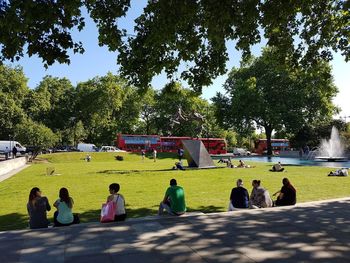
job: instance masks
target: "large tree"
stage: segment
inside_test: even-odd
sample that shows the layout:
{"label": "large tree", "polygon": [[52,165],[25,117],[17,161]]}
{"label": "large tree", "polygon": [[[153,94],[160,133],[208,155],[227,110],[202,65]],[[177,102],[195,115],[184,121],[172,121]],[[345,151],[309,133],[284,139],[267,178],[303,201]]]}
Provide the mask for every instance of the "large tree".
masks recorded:
{"label": "large tree", "polygon": [[85,82],[82,82],[77,85],[76,110],[78,119],[81,120],[87,133],[87,140],[98,144],[107,143],[111,143],[115,140],[117,132],[130,133],[135,129],[139,119],[141,107],[140,96],[133,87],[128,86],[125,80],[119,76],[108,73],[106,76],[96,77]]}
{"label": "large tree", "polygon": [[25,103],[26,111],[33,120],[42,123],[48,127],[54,132],[61,135],[61,143],[68,144],[70,140],[70,136],[69,134],[71,129],[75,124],[76,117],[74,112],[75,104],[75,88],[68,79],[49,76],[45,76],[36,88],[29,93]]}
{"label": "large tree", "polygon": [[268,145],[268,155],[272,154],[271,141],[271,137],[274,130],[286,129],[287,131],[296,132],[306,123],[318,120],[328,120],[336,110],[332,103],[332,99],[337,94],[337,89],[334,85],[330,66],[326,63],[322,62],[316,63],[313,67],[305,69],[301,68],[290,67],[286,64],[280,64],[277,55],[278,50],[272,49],[265,49],[261,57],[253,59],[250,62],[232,70],[224,86],[227,94],[220,94],[219,92],[213,100],[217,109],[217,115],[222,124],[227,128],[234,126],[237,128],[246,128],[254,124],[265,129]]}
{"label": "large tree", "polygon": [[32,153],[30,159],[30,161],[34,160],[40,152],[47,149],[47,148],[55,146],[58,142],[59,138],[56,134],[52,132],[52,130],[41,123],[35,122],[29,118],[25,118],[19,123],[15,125],[16,132],[16,140],[20,141],[23,144],[30,147]]}
{"label": "large tree", "polygon": [[24,102],[27,95],[29,91],[27,84],[27,80],[21,68],[12,68],[4,65],[0,65],[0,139],[7,139],[16,135],[15,125],[20,122],[25,116],[25,112],[23,109]]}
{"label": "large tree", "polygon": [[66,63],[70,61],[67,51],[84,52],[82,44],[72,38],[72,29],[81,30],[84,26],[81,8],[86,7],[90,16],[96,22],[99,32],[99,44],[108,46],[110,50],[120,51],[119,62],[122,66],[122,71],[136,86],[147,87],[153,76],[165,71],[170,77],[177,71],[182,62],[189,63],[181,73],[181,78],[186,79],[196,91],[201,91],[202,85],[209,85],[212,79],[226,71],[225,63],[228,59],[227,42],[234,40],[237,49],[242,50],[244,55],[249,54],[250,47],[265,38],[269,46],[277,46],[280,51],[280,58],[287,58],[295,62],[302,61],[308,63],[322,58],[331,59],[331,50],[340,51],[348,61],[350,57],[349,29],[350,13],[350,0],[300,0],[294,1],[272,0],[249,0],[245,1],[231,0],[149,0],[143,12],[135,21],[134,32],[128,32],[119,26],[118,19],[127,16],[131,3],[140,4],[139,0],[62,0],[58,1],[46,0],[9,0],[0,2],[0,37],[1,59],[18,59],[25,54],[40,56],[46,66],[55,62]]}

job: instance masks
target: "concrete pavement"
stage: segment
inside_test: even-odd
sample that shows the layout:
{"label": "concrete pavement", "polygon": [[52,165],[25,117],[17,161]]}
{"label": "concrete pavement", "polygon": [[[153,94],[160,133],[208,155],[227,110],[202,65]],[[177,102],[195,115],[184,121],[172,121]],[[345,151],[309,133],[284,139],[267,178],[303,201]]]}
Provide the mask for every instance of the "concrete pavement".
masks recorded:
{"label": "concrete pavement", "polygon": [[152,217],[117,223],[102,224],[96,223],[81,224],[63,228],[53,228],[38,230],[27,230],[0,232],[0,262],[113,262],[270,262],[350,262],[350,198],[300,204],[294,207],[275,208],[207,214],[197,214],[180,217]]}

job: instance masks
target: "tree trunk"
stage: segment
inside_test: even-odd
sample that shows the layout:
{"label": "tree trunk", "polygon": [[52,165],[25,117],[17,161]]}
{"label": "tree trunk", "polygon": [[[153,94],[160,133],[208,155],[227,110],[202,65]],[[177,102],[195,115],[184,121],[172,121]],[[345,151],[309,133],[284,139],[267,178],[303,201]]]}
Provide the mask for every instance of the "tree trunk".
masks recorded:
{"label": "tree trunk", "polygon": [[264,126],[267,140],[267,155],[270,156],[274,153],[272,151],[271,138],[273,129],[269,126]]}
{"label": "tree trunk", "polygon": [[146,120],[146,135],[149,135],[150,133],[150,121],[148,120]]}

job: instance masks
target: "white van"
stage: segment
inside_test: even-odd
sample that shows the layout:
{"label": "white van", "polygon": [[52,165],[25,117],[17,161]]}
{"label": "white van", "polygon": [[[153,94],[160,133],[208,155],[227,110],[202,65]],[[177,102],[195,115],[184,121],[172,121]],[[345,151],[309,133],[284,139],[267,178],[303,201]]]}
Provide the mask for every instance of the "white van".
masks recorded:
{"label": "white van", "polygon": [[26,151],[26,147],[23,147],[19,142],[15,141],[0,141],[0,152],[12,152],[13,147],[15,146],[18,152],[19,153],[24,154]]}
{"label": "white van", "polygon": [[98,149],[95,144],[87,143],[80,143],[77,145],[77,149],[82,152],[96,152]]}

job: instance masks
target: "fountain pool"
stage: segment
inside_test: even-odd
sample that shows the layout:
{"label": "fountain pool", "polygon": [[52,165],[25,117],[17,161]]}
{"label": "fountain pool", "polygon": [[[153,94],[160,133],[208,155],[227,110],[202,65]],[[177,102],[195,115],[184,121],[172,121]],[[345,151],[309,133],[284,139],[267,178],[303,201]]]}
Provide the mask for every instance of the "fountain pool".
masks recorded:
{"label": "fountain pool", "polygon": [[277,157],[257,156],[254,156],[250,157],[238,157],[232,158],[233,162],[237,161],[241,159],[245,161],[260,162],[275,163],[280,162],[285,165],[290,165],[311,166],[318,166],[329,167],[350,168],[350,161],[346,159],[342,159],[344,160],[340,162],[338,161],[325,161],[321,159],[317,160],[318,159],[312,160],[305,160],[297,158],[283,157]]}

